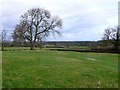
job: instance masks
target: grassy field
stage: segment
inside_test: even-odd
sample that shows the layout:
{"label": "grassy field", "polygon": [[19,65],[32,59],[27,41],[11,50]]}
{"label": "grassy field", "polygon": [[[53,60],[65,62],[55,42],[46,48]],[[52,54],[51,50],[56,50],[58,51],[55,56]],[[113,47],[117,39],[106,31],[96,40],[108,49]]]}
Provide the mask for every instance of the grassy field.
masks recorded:
{"label": "grassy field", "polygon": [[38,51],[4,51],[3,54],[3,88],[29,88],[77,88],[117,88],[118,86],[118,54],[92,53],[86,53],[62,51],[53,51],[45,50],[42,50]]}

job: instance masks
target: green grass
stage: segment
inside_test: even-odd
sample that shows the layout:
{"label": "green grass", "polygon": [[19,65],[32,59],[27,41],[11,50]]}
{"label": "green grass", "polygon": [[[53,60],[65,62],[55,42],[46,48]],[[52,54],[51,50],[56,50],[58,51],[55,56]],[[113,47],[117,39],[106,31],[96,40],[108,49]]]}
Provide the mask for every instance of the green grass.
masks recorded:
{"label": "green grass", "polygon": [[117,88],[118,86],[118,54],[89,53],[72,52],[56,51],[40,50],[42,51],[4,51],[3,54],[3,87],[6,88],[54,88],[102,88]]}

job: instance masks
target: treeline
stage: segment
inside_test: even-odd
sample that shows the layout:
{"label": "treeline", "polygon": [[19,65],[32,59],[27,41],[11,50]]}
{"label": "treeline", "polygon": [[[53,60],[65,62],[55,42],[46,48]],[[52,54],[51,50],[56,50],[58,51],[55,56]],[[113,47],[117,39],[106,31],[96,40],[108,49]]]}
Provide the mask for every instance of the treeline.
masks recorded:
{"label": "treeline", "polygon": [[[54,48],[51,50],[55,49],[56,49],[56,50],[60,48],[60,50],[71,50],[86,52],[84,51],[89,52],[91,51],[96,52],[115,52],[120,53],[120,46],[118,46],[118,50],[116,51],[113,44],[112,45],[110,40],[101,40],[99,41],[45,41],[37,42],[35,43],[35,47],[40,48],[47,48],[49,49]],[[25,42],[5,41],[6,42],[2,43],[3,47],[30,47],[30,44],[32,43],[25,41]],[[120,40],[119,43],[120,45]]]}
{"label": "treeline", "polygon": [[[49,47],[47,48],[51,47],[56,48],[54,47],[58,48],[60,47],[63,48],[61,47],[66,48],[77,46],[81,46],[90,47],[91,49],[104,48],[113,48],[114,47],[113,44],[109,43],[112,41],[106,40],[101,40],[99,41],[45,41],[37,42],[35,43],[35,47]],[[2,43],[4,47],[30,47],[30,44],[32,44],[26,41],[22,42],[16,41],[17,42],[13,41],[4,41],[6,42]],[[119,42],[120,44],[120,41]]]}
{"label": "treeline", "polygon": [[[102,45],[102,40],[101,42],[99,41],[40,41],[42,42],[37,42],[35,43],[35,47],[58,47],[56,48],[60,47],[64,47],[79,46],[87,46],[92,48],[93,47],[97,47],[101,45]],[[30,43],[26,41],[23,42],[15,41],[10,42],[12,41],[5,41],[3,44],[4,47],[30,47]]]}

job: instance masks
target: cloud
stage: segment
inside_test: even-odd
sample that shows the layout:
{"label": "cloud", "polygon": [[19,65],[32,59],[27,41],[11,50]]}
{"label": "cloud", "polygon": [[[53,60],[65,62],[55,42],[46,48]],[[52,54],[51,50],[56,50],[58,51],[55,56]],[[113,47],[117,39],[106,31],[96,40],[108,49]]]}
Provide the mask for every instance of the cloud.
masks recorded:
{"label": "cloud", "polygon": [[11,33],[12,29],[13,31],[15,26],[19,21],[19,17],[29,9],[33,8],[34,7],[46,8],[48,10],[54,15],[58,15],[62,18],[63,22],[63,28],[61,31],[62,35],[63,33],[62,37],[58,37],[54,38],[51,36],[46,40],[59,40],[61,41],[66,40],[64,41],[70,40],[68,41],[73,40],[77,41],[82,40],[82,41],[89,40],[97,40],[101,39],[104,29],[110,26],[112,26],[117,25],[118,19],[117,15],[118,13],[118,0],[2,0],[2,5],[1,3],[0,8],[2,8],[2,27],[10,30],[7,32]]}

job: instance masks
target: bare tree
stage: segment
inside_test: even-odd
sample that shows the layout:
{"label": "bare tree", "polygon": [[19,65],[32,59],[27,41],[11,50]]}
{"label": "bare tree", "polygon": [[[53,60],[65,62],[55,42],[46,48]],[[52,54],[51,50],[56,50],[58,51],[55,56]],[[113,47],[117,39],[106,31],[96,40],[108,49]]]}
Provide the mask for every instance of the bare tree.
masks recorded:
{"label": "bare tree", "polygon": [[3,30],[2,31],[2,43],[1,50],[4,50],[4,43],[5,45],[6,37],[7,33],[5,29]]}
{"label": "bare tree", "polygon": [[120,43],[120,26],[116,26],[113,28],[109,28],[105,29],[103,40],[107,40],[113,44],[116,51],[117,49],[118,51],[118,47]]}
{"label": "bare tree", "polygon": [[57,30],[61,28],[62,28],[62,20],[57,16],[52,17],[49,11],[44,9],[38,8],[34,8],[29,10],[23,15],[21,15],[20,22],[17,26],[14,32],[15,33],[17,33],[17,38],[20,37],[25,39],[30,42],[31,45],[30,48],[32,50],[34,49],[35,43],[39,36],[41,38],[39,39],[46,37],[47,37],[51,34],[55,35],[54,34],[56,33],[59,34],[61,33]]}
{"label": "bare tree", "polygon": [[12,34],[13,42],[13,44],[19,46],[23,46],[24,42],[25,42],[25,38],[23,36],[24,32],[23,28],[18,25],[16,25],[15,29]]}

